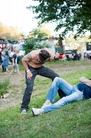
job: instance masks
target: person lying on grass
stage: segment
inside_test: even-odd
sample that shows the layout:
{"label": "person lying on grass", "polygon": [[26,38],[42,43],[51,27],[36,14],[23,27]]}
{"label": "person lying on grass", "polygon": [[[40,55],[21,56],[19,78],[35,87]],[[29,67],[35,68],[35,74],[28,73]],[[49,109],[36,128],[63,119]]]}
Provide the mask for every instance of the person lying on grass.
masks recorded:
{"label": "person lying on grass", "polygon": [[[81,100],[87,99],[91,98],[91,80],[83,77],[81,78],[80,79],[80,83],[79,83],[75,86],[73,86],[63,79],[58,77],[56,77],[52,83],[52,84],[48,93],[46,97],[46,101],[45,102],[41,108],[32,108],[32,111],[33,115],[40,115],[40,114],[49,112],[57,109],[62,107],[63,106],[67,105],[67,104]],[[56,95],[58,92],[59,87],[66,95],[66,96],[62,98],[55,103],[52,104],[52,102],[54,102]]]}

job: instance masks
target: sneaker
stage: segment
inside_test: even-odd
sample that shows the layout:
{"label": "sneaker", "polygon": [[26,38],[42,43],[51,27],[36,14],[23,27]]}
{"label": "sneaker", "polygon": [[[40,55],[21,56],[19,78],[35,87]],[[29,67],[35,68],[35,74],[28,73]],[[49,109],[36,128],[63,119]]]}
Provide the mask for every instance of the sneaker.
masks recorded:
{"label": "sneaker", "polygon": [[40,115],[41,113],[41,109],[33,108],[32,107],[32,112],[34,116]]}
{"label": "sneaker", "polygon": [[26,114],[27,113],[26,109],[23,109],[21,112],[21,114]]}
{"label": "sneaker", "polygon": [[44,103],[42,107],[41,108],[43,109],[51,105],[51,103],[49,104]]}

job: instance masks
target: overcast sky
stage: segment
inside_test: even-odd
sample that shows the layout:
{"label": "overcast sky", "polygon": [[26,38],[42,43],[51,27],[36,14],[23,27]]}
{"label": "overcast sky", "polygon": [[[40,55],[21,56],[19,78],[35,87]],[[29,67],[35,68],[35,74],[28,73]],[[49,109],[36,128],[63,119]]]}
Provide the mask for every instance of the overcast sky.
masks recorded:
{"label": "overcast sky", "polygon": [[[37,20],[35,20],[33,19],[34,15],[33,14],[30,10],[26,9],[26,7],[32,4],[32,0],[0,0],[0,22],[7,26],[13,26],[18,27],[21,32],[25,34],[28,34],[32,29],[37,27]],[[53,32],[54,26],[56,25],[52,25],[50,24],[46,27]]]}

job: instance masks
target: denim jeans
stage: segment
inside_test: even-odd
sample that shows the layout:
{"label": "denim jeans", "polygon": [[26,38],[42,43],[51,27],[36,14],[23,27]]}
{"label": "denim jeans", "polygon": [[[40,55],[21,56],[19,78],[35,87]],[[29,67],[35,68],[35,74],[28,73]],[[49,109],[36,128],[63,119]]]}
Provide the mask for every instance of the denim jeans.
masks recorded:
{"label": "denim jeans", "polygon": [[48,94],[47,95],[46,99],[52,101],[50,102],[54,102],[56,95],[58,91],[58,87],[59,88],[66,94],[66,96],[62,98],[55,103],[45,108],[44,107],[44,112],[49,112],[53,110],[55,110],[62,107],[63,106],[69,103],[70,103],[84,99],[83,98],[83,92],[78,90],[77,86],[73,86],[61,78],[57,77],[56,77],[53,82],[51,86]]}
{"label": "denim jeans", "polygon": [[33,90],[34,82],[36,75],[41,75],[41,76],[49,78],[53,80],[55,77],[59,77],[59,75],[52,70],[43,66],[39,68],[34,68],[30,66],[28,66],[28,67],[32,73],[33,75],[31,79],[27,79],[27,73],[25,72],[26,83],[26,87],[22,102],[21,109],[26,109],[27,111],[29,103],[31,98],[31,95]]}

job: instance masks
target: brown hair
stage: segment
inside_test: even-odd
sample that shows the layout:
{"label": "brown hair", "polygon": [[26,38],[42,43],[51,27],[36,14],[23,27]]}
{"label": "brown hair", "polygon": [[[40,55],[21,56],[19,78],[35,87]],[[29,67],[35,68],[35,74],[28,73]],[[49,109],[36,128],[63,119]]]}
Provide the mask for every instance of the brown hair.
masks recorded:
{"label": "brown hair", "polygon": [[50,55],[48,51],[46,50],[41,50],[39,53],[39,57],[41,61],[45,61],[46,59],[50,58]]}

